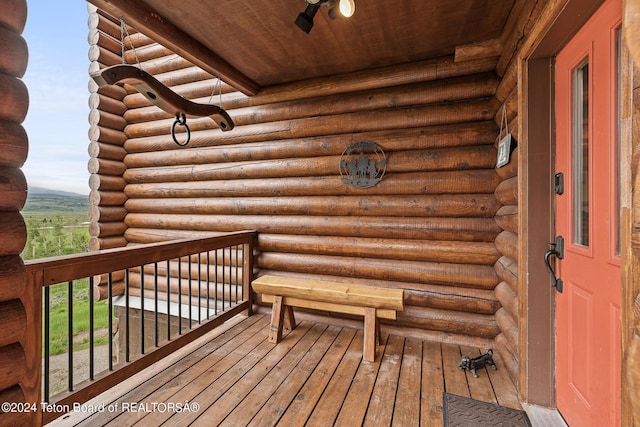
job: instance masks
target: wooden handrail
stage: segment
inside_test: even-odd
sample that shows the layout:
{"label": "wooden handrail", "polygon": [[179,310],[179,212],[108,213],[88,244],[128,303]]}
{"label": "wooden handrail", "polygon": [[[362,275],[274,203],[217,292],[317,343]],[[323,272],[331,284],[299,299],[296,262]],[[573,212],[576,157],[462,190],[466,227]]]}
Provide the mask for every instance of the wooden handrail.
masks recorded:
{"label": "wooden handrail", "polygon": [[42,271],[44,279],[43,286],[89,277],[161,261],[177,258],[195,253],[209,251],[219,248],[247,243],[248,239],[254,238],[256,232],[248,230],[228,233],[218,236],[201,239],[186,239],[122,248],[109,249],[88,253],[46,258],[24,262],[28,273]]}
{"label": "wooden handrail", "polygon": [[[161,346],[113,367],[113,371],[103,371],[93,378],[75,386],[73,391],[64,392],[56,395],[55,400],[62,407],[72,407],[75,402],[82,403],[118,384],[135,373],[177,350],[215,328],[236,315],[244,312],[250,315],[252,308],[251,284],[253,269],[253,252],[256,236],[256,231],[247,230],[222,234],[214,237],[199,239],[186,239],[98,251],[90,253],[72,255],[35,260],[25,262],[26,270],[30,281],[28,286],[34,298],[31,304],[36,313],[41,313],[42,290],[52,285],[67,282],[70,288],[73,281],[112,272],[137,268],[140,272],[141,266],[173,260],[236,246],[242,246],[242,265],[235,266],[242,269],[240,280],[236,285],[242,288],[242,299],[230,300],[227,306],[203,320],[197,319],[198,325],[189,326],[183,333],[179,332],[163,342]],[[35,367],[34,373],[39,379],[36,390],[41,390],[41,381],[40,368],[42,361],[42,321],[38,319],[37,324],[30,325],[25,335],[31,337],[34,347],[26,356],[29,365]],[[42,414],[45,424],[64,414],[55,412]]]}

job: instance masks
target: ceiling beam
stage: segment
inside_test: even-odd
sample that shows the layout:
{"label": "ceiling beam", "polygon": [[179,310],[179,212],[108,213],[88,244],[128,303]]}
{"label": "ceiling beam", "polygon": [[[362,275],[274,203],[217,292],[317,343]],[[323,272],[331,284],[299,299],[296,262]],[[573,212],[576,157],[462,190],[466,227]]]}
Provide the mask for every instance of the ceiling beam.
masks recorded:
{"label": "ceiling beam", "polygon": [[87,0],[92,4],[119,19],[124,19],[126,23],[131,25],[141,32],[189,61],[241,91],[247,95],[256,95],[261,88],[257,83],[238,70],[215,53],[170,22],[170,20],[162,16],[152,9],[145,3],[141,1],[119,0]]}

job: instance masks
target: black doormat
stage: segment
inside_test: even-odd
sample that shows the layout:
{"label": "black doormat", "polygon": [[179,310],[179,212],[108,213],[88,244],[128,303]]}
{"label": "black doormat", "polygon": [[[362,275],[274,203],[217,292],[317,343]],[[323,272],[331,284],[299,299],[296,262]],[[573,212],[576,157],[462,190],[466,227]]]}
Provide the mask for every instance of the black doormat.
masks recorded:
{"label": "black doormat", "polygon": [[504,407],[464,397],[443,392],[444,427],[494,427],[498,426],[509,427],[532,427],[527,415],[524,411]]}

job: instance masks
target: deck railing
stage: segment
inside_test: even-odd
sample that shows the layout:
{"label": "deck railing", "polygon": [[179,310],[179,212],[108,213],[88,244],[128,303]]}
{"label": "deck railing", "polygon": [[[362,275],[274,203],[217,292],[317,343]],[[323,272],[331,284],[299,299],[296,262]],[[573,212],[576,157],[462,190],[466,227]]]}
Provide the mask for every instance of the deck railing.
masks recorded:
{"label": "deck railing", "polygon": [[[181,240],[30,261],[26,262],[30,284],[37,293],[42,292],[42,327],[34,331],[41,351],[33,355],[32,366],[42,366],[42,402],[51,403],[53,408],[73,408],[74,404],[83,403],[211,330],[243,311],[250,313],[252,304],[250,286],[253,267],[253,250],[255,231],[242,231],[205,239]],[[43,414],[45,422],[56,418],[65,411],[48,411]]]}

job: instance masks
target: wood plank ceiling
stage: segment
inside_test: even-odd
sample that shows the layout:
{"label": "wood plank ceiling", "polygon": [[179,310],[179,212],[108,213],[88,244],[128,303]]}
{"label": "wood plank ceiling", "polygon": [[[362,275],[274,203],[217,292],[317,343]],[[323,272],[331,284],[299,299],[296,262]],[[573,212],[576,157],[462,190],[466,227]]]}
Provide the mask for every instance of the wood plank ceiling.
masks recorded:
{"label": "wood plank ceiling", "polygon": [[211,72],[248,94],[255,94],[263,87],[306,79],[340,74],[455,54],[456,47],[495,40],[500,38],[515,0],[495,0],[491,2],[480,0],[406,0],[398,1],[356,0],[356,11],[352,18],[330,20],[326,7],[319,10],[314,20],[314,27],[308,35],[294,25],[296,15],[305,9],[305,0],[183,0],[179,2],[168,0],[148,0],[133,2],[122,0],[88,0],[116,17],[124,17],[128,23]]}

